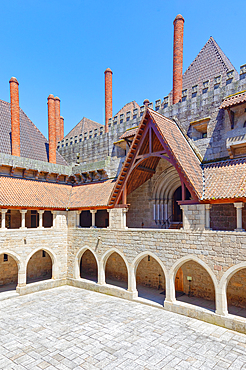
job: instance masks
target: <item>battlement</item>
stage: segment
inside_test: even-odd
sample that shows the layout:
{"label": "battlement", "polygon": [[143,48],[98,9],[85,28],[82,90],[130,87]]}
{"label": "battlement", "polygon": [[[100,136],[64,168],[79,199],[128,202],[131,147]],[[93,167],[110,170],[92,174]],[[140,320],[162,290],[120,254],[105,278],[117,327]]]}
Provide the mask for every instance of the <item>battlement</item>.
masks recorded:
{"label": "battlement", "polygon": [[[222,85],[222,77],[217,75],[213,81],[205,81],[202,83],[203,89],[199,89],[198,85],[193,86],[191,90],[183,90],[182,97],[182,101],[172,105],[172,95],[171,93],[162,100],[158,98],[154,103],[150,102],[147,106],[170,118],[176,117],[181,121],[187,133],[191,122],[206,116],[210,116],[211,111],[217,111],[223,99],[227,96],[246,89],[246,65],[242,65],[240,72],[240,79],[236,81],[234,71],[228,71],[226,84]],[[62,156],[66,159],[68,163],[88,163],[98,161],[104,159],[108,156],[113,156],[124,157],[125,153],[122,148],[117,148],[114,144],[126,130],[139,125],[141,118],[144,113],[145,105],[120,115],[109,118],[108,125],[109,129],[107,134],[103,126],[98,131],[98,129],[65,139],[59,142],[57,148]],[[199,140],[195,142],[197,146],[205,144],[205,141]]]}

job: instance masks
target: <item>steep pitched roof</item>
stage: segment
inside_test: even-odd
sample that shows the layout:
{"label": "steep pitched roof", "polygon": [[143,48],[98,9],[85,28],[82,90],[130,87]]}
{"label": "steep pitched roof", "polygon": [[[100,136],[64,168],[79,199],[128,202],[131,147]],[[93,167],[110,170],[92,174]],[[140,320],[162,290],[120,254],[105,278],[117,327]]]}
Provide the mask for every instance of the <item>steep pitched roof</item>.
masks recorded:
{"label": "steep pitched roof", "polygon": [[122,114],[126,114],[126,112],[131,111],[132,114],[133,110],[137,108],[140,109],[140,107],[136,101],[131,101],[133,102],[130,102],[123,106],[116,114],[118,116]]}
{"label": "steep pitched roof", "polygon": [[[234,76],[235,80],[239,80],[239,75],[237,71],[226,55],[224,53],[212,36],[211,36],[207,42],[201,50],[197,56],[184,73],[183,76],[182,90],[188,90],[191,95],[191,90],[193,86],[198,85],[200,91],[201,91],[203,82],[210,80],[211,86],[213,86],[214,78],[220,75],[222,76],[222,80],[221,85],[224,86],[226,85],[227,72],[232,70],[236,71]],[[168,96],[172,97],[172,90]]]}
{"label": "steep pitched roof", "polygon": [[[21,157],[23,157],[48,162],[49,145],[48,142],[44,136],[27,116],[20,108],[20,145]],[[10,103],[0,100],[0,153],[11,154],[11,118]],[[57,151],[56,156],[57,160],[57,164],[66,165],[67,163]]]}
{"label": "steep pitched roof", "polygon": [[[115,204],[119,201],[120,193],[127,178],[127,174],[129,174],[134,165],[135,156],[139,149],[140,151],[141,139],[146,129],[146,125],[151,121],[159,133],[162,140],[162,146],[166,150],[169,157],[171,156],[176,169],[181,172],[198,198],[202,197],[202,188],[203,184],[202,175],[202,170],[200,161],[183,134],[175,122],[148,108],[145,112],[143,116],[122,168],[113,190],[109,205]],[[150,169],[153,170],[153,166],[157,166],[157,162],[150,163],[151,167]],[[150,175],[145,177],[145,181],[151,177]],[[159,146],[158,149],[160,151]]]}
{"label": "steep pitched roof", "polygon": [[63,138],[66,139],[75,136],[77,136],[84,133],[84,132],[88,132],[89,134],[89,131],[97,129],[100,129],[100,127],[104,127],[102,125],[85,117],[83,117],[79,123]]}

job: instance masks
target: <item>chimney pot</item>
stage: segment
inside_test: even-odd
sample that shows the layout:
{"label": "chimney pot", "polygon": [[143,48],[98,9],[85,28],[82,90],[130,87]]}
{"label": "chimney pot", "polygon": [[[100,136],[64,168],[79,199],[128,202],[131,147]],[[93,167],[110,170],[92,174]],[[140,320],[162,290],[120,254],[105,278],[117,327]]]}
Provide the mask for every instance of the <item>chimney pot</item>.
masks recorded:
{"label": "chimney pot", "polygon": [[11,118],[11,131],[12,151],[12,155],[21,157],[20,156],[20,122],[19,101],[19,94],[18,87],[19,83],[15,77],[12,77],[9,82],[10,84],[10,96]]}
{"label": "chimney pot", "polygon": [[109,68],[107,68],[104,73],[105,75],[105,132],[108,132],[108,121],[112,116],[112,75],[113,73],[111,69]]}
{"label": "chimney pot", "polygon": [[149,100],[147,99],[145,99],[143,103],[143,106],[144,104],[147,108],[149,104]]}
{"label": "chimney pot", "polygon": [[181,14],[177,15],[173,23],[174,25],[174,34],[173,57],[173,104],[175,104],[180,101],[181,101],[182,97],[182,91],[183,57],[183,38],[184,20],[183,16]]}

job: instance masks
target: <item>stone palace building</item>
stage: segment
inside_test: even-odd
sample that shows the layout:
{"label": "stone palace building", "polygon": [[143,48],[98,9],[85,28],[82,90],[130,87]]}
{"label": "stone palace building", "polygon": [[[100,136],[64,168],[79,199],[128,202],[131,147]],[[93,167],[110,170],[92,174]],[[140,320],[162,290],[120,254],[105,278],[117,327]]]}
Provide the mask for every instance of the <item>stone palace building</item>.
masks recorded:
{"label": "stone palace building", "polygon": [[183,75],[183,17],[179,15],[174,19],[173,90],[161,100],[156,100],[154,105],[146,99],[141,107],[134,101],[127,104],[113,117],[112,110],[112,70],[105,70],[105,126],[84,117],[68,135],[64,137],[64,121],[60,114],[60,99],[52,95],[48,96],[48,116],[49,142],[41,133],[19,106],[18,80],[12,76],[10,80],[10,103],[0,100],[0,210],[1,217],[0,240],[0,299],[51,288],[67,284],[153,305],[158,304],[168,310],[193,317],[246,333],[246,87],[246,65],[241,65],[239,73],[211,36]]}

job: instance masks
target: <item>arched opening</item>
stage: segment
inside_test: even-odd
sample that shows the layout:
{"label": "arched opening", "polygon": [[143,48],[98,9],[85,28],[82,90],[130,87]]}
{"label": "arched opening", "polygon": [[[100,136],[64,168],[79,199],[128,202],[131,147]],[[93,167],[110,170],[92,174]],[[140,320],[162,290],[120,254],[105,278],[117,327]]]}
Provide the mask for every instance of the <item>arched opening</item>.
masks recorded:
{"label": "arched opening", "polygon": [[206,269],[196,262],[191,260],[184,263],[178,270],[175,277],[175,284],[176,298],[177,300],[205,308],[214,311],[215,309],[215,290],[213,281]]}
{"label": "arched opening", "polygon": [[238,271],[233,275],[229,281],[227,288],[227,292],[228,312],[231,314],[246,317],[246,288],[245,290],[246,284],[246,268],[245,268]]}
{"label": "arched opening", "polygon": [[80,260],[80,277],[82,278],[96,282],[97,282],[98,278],[98,269],[97,262],[95,257],[91,251],[87,249],[83,254]]}
{"label": "arched opening", "polygon": [[51,279],[52,277],[52,260],[50,256],[47,252],[43,250],[40,250],[31,256],[28,262],[27,267],[27,284],[43,280]]}
{"label": "arched opening", "polygon": [[121,256],[116,252],[113,252],[107,260],[105,268],[105,280],[107,284],[118,286],[122,288],[127,289],[128,287],[128,273],[127,268],[125,262]]}
{"label": "arched opening", "polygon": [[137,267],[136,274],[136,285],[138,292],[138,296],[155,302],[163,305],[165,297],[165,276],[162,268],[158,262],[153,256],[147,255],[140,262]]}
{"label": "arched opening", "polygon": [[12,257],[8,254],[1,254],[0,257],[0,292],[8,291],[11,290],[15,290],[18,282],[18,267],[17,263],[13,257]]}

